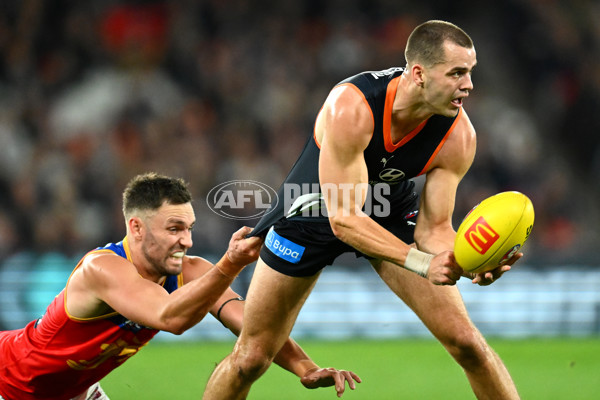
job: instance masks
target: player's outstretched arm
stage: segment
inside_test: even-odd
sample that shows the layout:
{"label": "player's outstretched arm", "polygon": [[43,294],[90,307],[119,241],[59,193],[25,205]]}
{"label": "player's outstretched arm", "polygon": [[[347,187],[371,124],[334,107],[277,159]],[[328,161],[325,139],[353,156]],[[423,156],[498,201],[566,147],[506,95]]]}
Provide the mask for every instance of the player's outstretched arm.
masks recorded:
{"label": "player's outstretched arm", "polygon": [[[302,384],[307,388],[312,389],[322,387],[335,386],[338,397],[342,396],[346,388],[346,383],[348,383],[348,387],[353,390],[356,388],[356,382],[361,383],[361,378],[352,371],[340,370],[333,368],[321,368],[315,363],[293,339],[288,338],[282,348],[274,358],[274,362],[281,367],[293,373],[300,378]],[[232,331],[235,335],[239,335],[243,322],[243,317],[244,303],[239,295],[229,288],[210,312],[220,320],[223,325]]]}
{"label": "player's outstretched arm", "polygon": [[245,235],[251,231],[246,227],[233,234],[227,253],[214,267],[209,263],[201,276],[189,272],[197,261],[192,257],[184,256],[183,263],[184,285],[170,294],[161,286],[150,280],[144,278],[130,261],[109,252],[99,252],[87,256],[69,280],[68,287],[67,307],[70,314],[78,318],[92,318],[104,313],[107,306],[130,320],[142,325],[176,334],[180,334],[200,322],[206,314],[229,286],[237,274],[249,263],[257,260],[262,242],[259,238],[245,239]]}
{"label": "player's outstretched arm", "polygon": [[304,351],[293,339],[289,338],[274,359],[275,363],[295,374],[301,378],[301,382],[306,388],[313,389],[321,387],[335,386],[338,398],[342,396],[345,390],[347,381],[349,389],[355,390],[356,382],[361,383],[361,378],[352,371],[340,370],[333,368],[321,368],[311,360],[309,356]]}

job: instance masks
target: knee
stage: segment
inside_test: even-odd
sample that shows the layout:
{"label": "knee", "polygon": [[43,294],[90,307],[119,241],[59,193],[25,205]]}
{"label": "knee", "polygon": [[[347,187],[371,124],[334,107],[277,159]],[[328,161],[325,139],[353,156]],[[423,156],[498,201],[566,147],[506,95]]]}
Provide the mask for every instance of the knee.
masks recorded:
{"label": "knee", "polygon": [[244,381],[253,381],[259,378],[269,367],[273,360],[273,356],[271,356],[267,350],[260,346],[249,346],[245,347],[236,345],[236,346],[232,354],[233,365],[239,378]]}
{"label": "knee", "polygon": [[481,334],[477,330],[473,328],[452,336],[443,339],[442,343],[447,350],[458,363],[466,370],[480,369],[488,363],[493,361],[493,354],[491,349]]}

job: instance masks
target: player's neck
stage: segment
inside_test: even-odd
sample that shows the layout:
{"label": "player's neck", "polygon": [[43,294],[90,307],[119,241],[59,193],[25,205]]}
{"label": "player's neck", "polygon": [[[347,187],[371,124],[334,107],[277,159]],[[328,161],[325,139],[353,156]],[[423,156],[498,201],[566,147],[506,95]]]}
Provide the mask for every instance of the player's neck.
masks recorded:
{"label": "player's neck", "polygon": [[393,104],[392,111],[391,121],[392,139],[397,142],[417,128],[421,123],[431,117],[433,114],[422,98],[419,88],[404,74],[399,83]]}
{"label": "player's neck", "polygon": [[147,260],[141,249],[131,245],[131,261],[137,271],[139,275],[145,279],[158,283],[164,282],[165,276],[156,271],[153,267],[151,263]]}

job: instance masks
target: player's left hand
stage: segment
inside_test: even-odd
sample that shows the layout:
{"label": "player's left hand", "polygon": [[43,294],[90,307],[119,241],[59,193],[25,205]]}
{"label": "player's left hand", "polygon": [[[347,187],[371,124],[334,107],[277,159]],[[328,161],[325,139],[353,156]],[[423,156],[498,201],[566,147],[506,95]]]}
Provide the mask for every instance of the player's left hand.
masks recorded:
{"label": "player's left hand", "polygon": [[301,382],[306,388],[313,389],[321,387],[327,387],[335,385],[335,389],[338,397],[342,396],[345,390],[345,383],[348,382],[350,389],[354,390],[356,386],[355,382],[362,383],[360,377],[353,372],[344,370],[338,370],[334,368],[314,368],[307,371],[301,379]]}
{"label": "player's left hand", "polygon": [[497,280],[506,272],[510,271],[512,265],[523,256],[523,253],[518,253],[514,255],[500,266],[493,270],[470,275],[473,284],[477,284],[481,286],[487,286],[491,284]]}

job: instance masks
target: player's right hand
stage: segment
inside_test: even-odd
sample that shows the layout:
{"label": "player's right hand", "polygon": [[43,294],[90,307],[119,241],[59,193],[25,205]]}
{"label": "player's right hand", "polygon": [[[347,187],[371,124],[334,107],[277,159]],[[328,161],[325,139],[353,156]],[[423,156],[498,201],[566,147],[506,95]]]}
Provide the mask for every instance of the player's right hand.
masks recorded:
{"label": "player's right hand", "polygon": [[463,269],[457,264],[452,251],[446,251],[436,255],[432,260],[427,275],[428,280],[435,285],[455,285],[458,280],[460,279],[463,274]]}
{"label": "player's right hand", "polygon": [[227,252],[227,256],[230,262],[234,264],[242,267],[255,261],[258,259],[261,247],[265,239],[258,237],[245,238],[253,229],[249,227],[242,227],[232,235]]}

